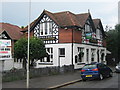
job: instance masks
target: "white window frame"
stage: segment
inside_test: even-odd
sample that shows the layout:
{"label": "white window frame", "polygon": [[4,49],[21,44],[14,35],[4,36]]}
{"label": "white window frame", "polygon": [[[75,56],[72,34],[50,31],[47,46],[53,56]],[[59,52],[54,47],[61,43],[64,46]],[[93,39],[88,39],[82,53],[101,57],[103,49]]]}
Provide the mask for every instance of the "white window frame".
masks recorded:
{"label": "white window frame", "polygon": [[[52,22],[44,22],[40,23],[40,36],[43,36],[52,35]],[[47,29],[47,34],[45,33],[45,29]],[[47,28],[45,28],[45,26],[47,23]],[[43,31],[43,34],[41,34],[41,31]],[[51,32],[50,34],[50,30],[51,28]],[[51,24],[51,25],[50,26],[50,24]],[[42,28],[41,29],[41,27],[42,27]]]}
{"label": "white window frame", "polygon": [[[59,57],[65,57],[65,48],[59,48]],[[63,54],[61,54],[61,50],[63,49],[64,50]]]}

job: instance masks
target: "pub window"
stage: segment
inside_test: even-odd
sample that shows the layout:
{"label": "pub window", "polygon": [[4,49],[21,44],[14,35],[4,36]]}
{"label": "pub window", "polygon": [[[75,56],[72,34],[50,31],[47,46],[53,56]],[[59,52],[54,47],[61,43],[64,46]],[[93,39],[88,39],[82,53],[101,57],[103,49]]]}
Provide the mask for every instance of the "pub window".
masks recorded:
{"label": "pub window", "polygon": [[47,22],[45,22],[45,36],[47,33]]}
{"label": "pub window", "polygon": [[100,39],[100,30],[98,28],[96,31],[96,35],[97,39]]}
{"label": "pub window", "polygon": [[82,47],[78,47],[78,62],[82,62],[83,60],[84,52],[84,48]]}
{"label": "pub window", "polygon": [[75,63],[79,62],[78,61],[78,57],[79,56],[75,55]]}
{"label": "pub window", "polygon": [[50,53],[50,48],[47,48],[48,53]]}
{"label": "pub window", "polygon": [[50,21],[49,26],[49,34],[52,34],[52,23]]}
{"label": "pub window", "polygon": [[51,48],[51,53],[53,53],[53,48]]}
{"label": "pub window", "polygon": [[48,55],[47,58],[47,62],[50,62],[50,55]]}
{"label": "pub window", "polygon": [[90,27],[87,23],[85,26],[85,32],[90,32]]}
{"label": "pub window", "polygon": [[59,56],[64,57],[65,57],[65,48],[59,48]]}
{"label": "pub window", "polygon": [[43,35],[43,23],[41,23],[40,26],[40,34]]}
{"label": "pub window", "polygon": [[47,58],[47,62],[53,62],[53,48],[46,48],[46,50],[48,54]]}

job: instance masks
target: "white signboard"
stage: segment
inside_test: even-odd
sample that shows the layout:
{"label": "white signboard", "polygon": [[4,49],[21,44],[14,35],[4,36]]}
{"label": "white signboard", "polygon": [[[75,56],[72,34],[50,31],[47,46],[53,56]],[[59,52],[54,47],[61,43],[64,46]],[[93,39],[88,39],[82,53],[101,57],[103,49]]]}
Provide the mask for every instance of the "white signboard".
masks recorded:
{"label": "white signboard", "polygon": [[0,39],[0,60],[12,59],[10,58],[12,58],[11,51],[11,40],[6,40],[2,39],[1,41]]}

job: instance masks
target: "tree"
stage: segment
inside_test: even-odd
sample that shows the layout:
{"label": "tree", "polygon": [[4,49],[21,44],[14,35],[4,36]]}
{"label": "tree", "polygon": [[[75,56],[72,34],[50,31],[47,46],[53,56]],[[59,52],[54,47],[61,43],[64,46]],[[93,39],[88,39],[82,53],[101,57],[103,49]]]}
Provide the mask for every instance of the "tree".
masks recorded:
{"label": "tree", "polygon": [[31,61],[30,66],[33,66],[34,62],[34,61],[39,60],[45,57],[47,54],[46,55],[45,45],[41,39],[34,37],[30,39],[30,57]]}
{"label": "tree", "polygon": [[23,59],[23,66],[26,70],[26,66],[27,52],[27,39],[26,38],[22,38],[16,42],[14,46],[14,58],[19,60]]}
{"label": "tree", "polygon": [[[30,66],[33,66],[34,62],[40,59],[41,59],[46,56],[46,54],[45,45],[41,39],[35,37],[31,37],[33,38],[30,38]],[[27,56],[27,39],[25,38],[23,38],[19,40],[15,43],[14,52],[14,57],[17,59],[22,59],[23,61],[23,67],[26,68]]]}
{"label": "tree", "polygon": [[107,49],[112,52],[112,56],[116,59],[116,63],[118,63],[120,59],[120,55],[119,57],[120,53],[120,24],[117,24],[115,27],[115,29],[110,30],[106,32],[108,36],[106,40],[107,42]]}
{"label": "tree", "polygon": [[118,52],[118,62],[120,62],[120,24],[117,24],[115,27],[115,28],[117,31],[117,40],[118,44],[117,42]]}

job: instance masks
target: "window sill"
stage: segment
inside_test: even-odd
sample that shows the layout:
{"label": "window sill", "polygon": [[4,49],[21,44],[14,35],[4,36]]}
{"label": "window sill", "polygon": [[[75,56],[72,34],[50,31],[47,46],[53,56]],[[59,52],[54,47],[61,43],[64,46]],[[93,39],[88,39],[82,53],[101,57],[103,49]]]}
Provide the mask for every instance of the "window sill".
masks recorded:
{"label": "window sill", "polygon": [[53,65],[53,63],[51,62],[42,62],[38,63],[38,65]]}
{"label": "window sill", "polygon": [[60,55],[59,57],[66,57],[64,55]]}
{"label": "window sill", "polygon": [[77,65],[82,65],[86,63],[80,62],[78,62]]}

